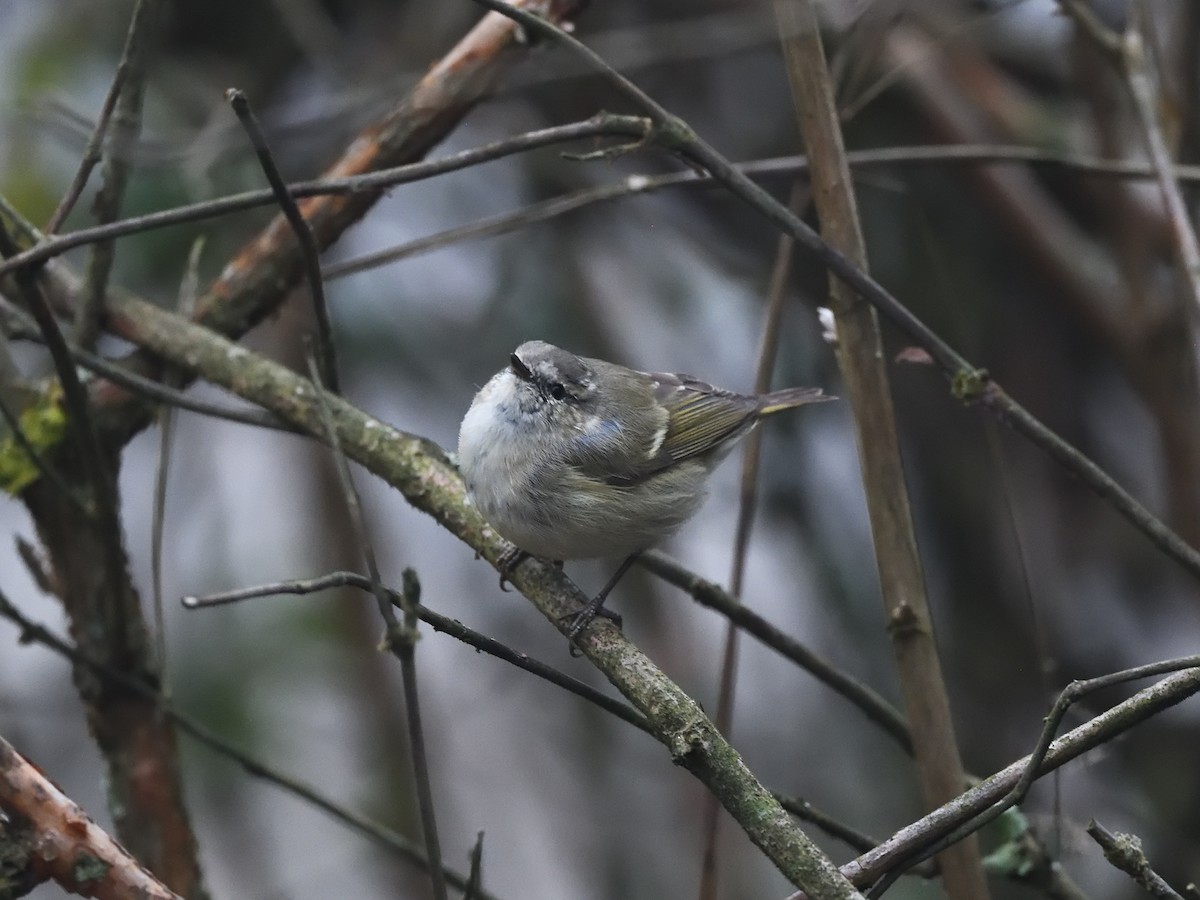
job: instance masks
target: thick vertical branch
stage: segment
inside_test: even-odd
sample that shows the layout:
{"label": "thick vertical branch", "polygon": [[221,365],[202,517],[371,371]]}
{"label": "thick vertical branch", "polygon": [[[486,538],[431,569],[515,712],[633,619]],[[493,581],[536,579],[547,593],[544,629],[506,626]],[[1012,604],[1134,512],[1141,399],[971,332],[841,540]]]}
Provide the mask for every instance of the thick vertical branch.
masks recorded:
{"label": "thick vertical branch", "polygon": [[[26,271],[16,279],[51,351],[75,440],[63,442],[53,463],[62,479],[39,479],[22,494],[50,559],[55,585],[79,645],[103,664],[158,690],[158,665],[148,647],[146,627],[129,571],[121,535],[118,448],[95,428],[91,408],[68,347],[36,275]],[[173,733],[146,698],[103,688],[87,671],[76,668],[74,674],[92,733],[106,761],[111,810],[119,834],[130,850],[177,892],[192,896],[203,895],[194,839],[183,802]],[[0,252],[10,256],[14,245],[7,232],[0,228]]]}
{"label": "thick vertical branch", "polygon": [[[861,467],[889,631],[897,659],[907,717],[912,726],[914,747],[925,803],[932,810],[961,793],[965,782],[934,639],[899,447],[877,316],[873,308],[838,278],[830,278],[831,301],[837,324],[839,363],[854,417]],[[815,11],[810,1],[775,3],[793,95],[812,175],[812,191],[824,239],[866,270],[866,253]],[[954,900],[983,900],[988,894],[976,842],[968,840],[945,852],[940,859],[947,891]]]}
{"label": "thick vertical branch", "polygon": [[[175,892],[188,897],[205,897],[193,833],[184,801],[174,729],[158,712],[152,699],[100,680],[86,668],[75,666],[74,678],[84,704],[90,729],[105,760],[110,810],[121,842]],[[24,495],[49,558],[54,583],[62,600],[76,644],[90,657],[157,690],[159,676],[136,594],[122,552],[120,569],[114,571],[111,556],[115,536],[102,533],[90,522],[82,522],[77,507],[57,487],[43,479],[31,486]],[[78,491],[86,487],[78,482],[79,465],[66,459],[60,469]],[[118,610],[119,634],[108,628],[110,607]],[[115,477],[119,457],[114,449],[104,461]]]}

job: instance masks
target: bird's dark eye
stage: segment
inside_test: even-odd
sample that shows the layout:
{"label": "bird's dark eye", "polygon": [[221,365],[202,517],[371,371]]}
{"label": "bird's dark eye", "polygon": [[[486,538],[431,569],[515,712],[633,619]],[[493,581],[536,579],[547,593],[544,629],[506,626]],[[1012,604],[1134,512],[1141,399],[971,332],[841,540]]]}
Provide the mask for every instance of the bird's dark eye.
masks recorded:
{"label": "bird's dark eye", "polygon": [[560,383],[555,382],[550,385],[549,391],[553,399],[561,401],[566,397],[567,393],[565,387]]}

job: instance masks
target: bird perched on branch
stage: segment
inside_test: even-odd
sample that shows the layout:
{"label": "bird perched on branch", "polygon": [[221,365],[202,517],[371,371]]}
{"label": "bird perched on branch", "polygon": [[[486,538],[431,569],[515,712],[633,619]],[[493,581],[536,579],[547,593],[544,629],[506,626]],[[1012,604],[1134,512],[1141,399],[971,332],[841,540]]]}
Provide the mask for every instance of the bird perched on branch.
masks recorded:
{"label": "bird perched on branch", "polygon": [[594,557],[625,557],[611,581],[572,620],[567,633],[572,642],[601,610],[605,598],[640,553],[666,539],[696,513],[706,497],[709,473],[764,416],[831,398],[817,388],[791,388],[756,396],[723,390],[686,375],[641,372],[601,360],[582,357],[540,340],[520,344],[504,367],[477,394],[460,427],[458,461],[471,500],[495,530],[519,551],[504,561],[509,569],[527,554],[558,561]]}

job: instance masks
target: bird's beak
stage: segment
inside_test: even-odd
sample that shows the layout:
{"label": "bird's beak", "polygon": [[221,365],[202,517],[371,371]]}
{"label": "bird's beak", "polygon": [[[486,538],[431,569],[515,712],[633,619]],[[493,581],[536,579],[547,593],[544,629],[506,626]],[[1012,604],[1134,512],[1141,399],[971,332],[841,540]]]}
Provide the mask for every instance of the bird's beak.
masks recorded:
{"label": "bird's beak", "polygon": [[514,352],[510,357],[510,367],[514,373],[521,379],[529,382],[532,378],[532,372]]}

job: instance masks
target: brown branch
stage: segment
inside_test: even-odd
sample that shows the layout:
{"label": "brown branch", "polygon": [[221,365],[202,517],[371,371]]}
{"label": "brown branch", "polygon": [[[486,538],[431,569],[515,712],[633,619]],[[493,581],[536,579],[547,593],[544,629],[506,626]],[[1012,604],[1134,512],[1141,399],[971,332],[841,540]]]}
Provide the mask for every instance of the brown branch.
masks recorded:
{"label": "brown branch", "polygon": [[[925,806],[933,810],[960,794],[965,778],[941,669],[909,501],[877,314],[849,285],[831,275],[830,296],[837,329],[837,357],[854,419],[861,470],[888,631],[893,645]],[[777,0],[775,5],[797,117],[812,171],[813,193],[824,239],[866,272],[866,254],[816,12],[811,0]],[[989,894],[976,839],[970,836],[938,857],[945,888],[952,900],[987,900]]]}
{"label": "brown branch", "polygon": [[179,900],[179,896],[162,884],[33,765],[23,758],[7,741],[0,737],[0,810],[13,822],[20,822],[28,852],[27,863],[37,880],[52,879],[67,892],[101,900],[124,900],[135,897],[151,900]]}

